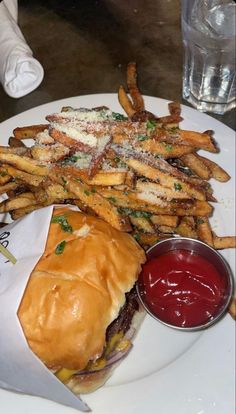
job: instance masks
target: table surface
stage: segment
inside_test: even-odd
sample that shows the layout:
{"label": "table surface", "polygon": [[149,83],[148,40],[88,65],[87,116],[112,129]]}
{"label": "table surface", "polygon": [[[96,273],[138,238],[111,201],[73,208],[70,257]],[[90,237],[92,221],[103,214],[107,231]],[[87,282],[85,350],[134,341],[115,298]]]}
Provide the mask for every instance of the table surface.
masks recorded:
{"label": "table surface", "polygon": [[[147,95],[179,101],[186,104],[181,98],[182,78],[182,45],[180,23],[180,0],[174,0],[74,0],[69,0],[62,2],[51,0],[46,1],[40,0],[19,0],[19,24],[23,33],[35,56],[43,65],[45,72],[45,76],[41,85],[34,91],[25,97],[18,99],[11,98],[5,94],[0,85],[0,122],[28,109],[58,99],[85,94],[117,92],[119,85],[125,85],[127,63],[133,61],[137,62],[139,75],[138,79],[141,92]],[[236,124],[235,110],[222,116],[211,114],[217,119],[234,129]]]}

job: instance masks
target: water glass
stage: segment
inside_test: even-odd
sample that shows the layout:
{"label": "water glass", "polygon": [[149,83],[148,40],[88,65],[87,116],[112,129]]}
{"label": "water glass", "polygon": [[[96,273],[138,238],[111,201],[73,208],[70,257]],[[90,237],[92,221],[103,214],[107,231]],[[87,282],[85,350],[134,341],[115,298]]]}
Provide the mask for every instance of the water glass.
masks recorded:
{"label": "water glass", "polygon": [[235,45],[235,29],[236,5],[235,1],[227,0],[182,0],[182,27],[184,51],[183,92],[183,98],[193,105],[197,109],[204,112],[212,112],[218,114],[223,114],[236,106]]}

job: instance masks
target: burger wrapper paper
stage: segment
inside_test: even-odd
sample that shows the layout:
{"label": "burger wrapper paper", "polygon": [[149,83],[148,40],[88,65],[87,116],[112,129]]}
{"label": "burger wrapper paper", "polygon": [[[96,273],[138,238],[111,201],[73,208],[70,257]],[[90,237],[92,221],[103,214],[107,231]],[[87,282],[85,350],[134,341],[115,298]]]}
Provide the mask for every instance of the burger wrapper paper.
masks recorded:
{"label": "burger wrapper paper", "polygon": [[90,411],[89,407],[58,380],[29,348],[17,316],[17,311],[29,277],[33,269],[44,251],[50,222],[53,210],[52,206],[36,211],[13,223],[6,226],[0,230],[0,243],[12,253],[17,260],[16,264],[12,264],[0,252],[0,327],[1,331],[0,336],[0,387],[9,390],[31,395],[42,397],[79,410],[85,412]]}

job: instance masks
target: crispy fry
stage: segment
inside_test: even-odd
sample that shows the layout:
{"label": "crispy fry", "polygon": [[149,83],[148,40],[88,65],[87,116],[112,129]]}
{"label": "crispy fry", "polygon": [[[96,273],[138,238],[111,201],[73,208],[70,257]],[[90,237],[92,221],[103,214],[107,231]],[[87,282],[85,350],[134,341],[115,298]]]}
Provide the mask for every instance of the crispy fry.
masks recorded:
{"label": "crispy fry", "polygon": [[235,321],[236,319],[236,298],[234,297],[231,301],[228,311],[231,316]]}
{"label": "crispy fry", "polygon": [[177,227],[179,219],[177,216],[165,215],[152,215],[150,219],[155,226],[160,226]]}
{"label": "crispy fry", "polygon": [[[185,204],[182,208],[181,204],[179,204],[170,202],[166,203],[161,200],[156,199],[156,203],[150,203],[150,200],[145,200],[141,198],[139,194],[131,191],[124,192],[112,189],[102,188],[98,188],[97,191],[103,196],[109,199],[115,205],[119,207],[125,208],[129,208],[134,210],[150,212],[154,214],[166,215],[183,216],[210,216],[212,212],[212,206],[208,203],[204,201],[195,200],[190,203],[190,205]],[[160,204],[157,203],[160,201]]]}
{"label": "crispy fry", "polygon": [[14,182],[9,182],[5,184],[0,186],[0,195],[7,193],[10,191],[14,190],[18,187],[18,183]]}
{"label": "crispy fry", "polygon": [[[205,195],[202,191],[195,188],[187,183],[182,181],[179,179],[157,169],[147,165],[138,160],[133,159],[125,160],[125,162],[140,175],[148,178],[153,181],[157,181],[164,187],[170,188],[170,189],[175,192],[178,197],[182,191],[184,195],[187,194],[191,197],[201,200],[205,200]],[[185,198],[187,197],[182,197]]]}
{"label": "crispy fry", "polygon": [[177,143],[182,141],[189,144],[191,146],[195,148],[202,149],[206,150],[207,151],[215,153],[218,152],[217,148],[212,140],[211,136],[205,133],[201,133],[193,131],[179,130],[179,138],[177,139]]}
{"label": "crispy fry", "polygon": [[211,227],[209,221],[207,217],[200,217],[196,219],[197,231],[197,235],[200,240],[213,247],[214,243],[213,240],[213,236]]}
{"label": "crispy fry", "polygon": [[175,200],[179,199],[188,200],[191,198],[186,192],[182,191],[177,191],[153,182],[144,182],[141,180],[137,180],[136,185],[136,187],[135,187],[138,192],[147,194],[148,192],[150,195],[150,197],[161,197],[166,200],[170,201],[171,200]]}
{"label": "crispy fry", "polygon": [[20,140],[14,137],[10,137],[8,141],[9,146],[12,148],[24,148],[26,147],[24,143]]}
{"label": "crispy fry", "polygon": [[88,170],[78,169],[68,166],[63,167],[55,167],[54,170],[57,173],[63,175],[71,175],[80,179],[89,185],[104,186],[113,186],[125,184],[127,180],[131,180],[131,178],[128,171],[103,171],[101,170],[91,178],[88,177]]}
{"label": "crispy fry", "polygon": [[47,196],[53,199],[59,199],[63,200],[68,199],[75,199],[76,197],[77,196],[73,193],[68,192],[62,185],[58,184],[52,183],[45,188],[45,193],[46,191]]}
{"label": "crispy fry", "polygon": [[138,88],[137,83],[137,78],[136,63],[132,62],[127,65],[127,84],[129,92],[133,102],[133,107],[135,111],[140,111],[144,110],[144,101],[142,96]]}
{"label": "crispy fry", "polygon": [[181,104],[178,102],[171,102],[168,104],[168,108],[171,115],[176,115],[180,116],[181,112]]}
{"label": "crispy fry", "polygon": [[86,204],[90,207],[101,217],[106,221],[119,230],[124,231],[130,231],[131,229],[128,219],[121,215],[118,211],[116,207],[114,206],[97,192],[94,192],[94,189],[88,185],[71,178],[67,177],[63,177],[64,187],[70,192],[75,194],[82,202]]}
{"label": "crispy fry", "polygon": [[191,153],[194,150],[193,147],[185,145],[170,144],[163,142],[159,142],[153,139],[149,139],[139,143],[139,147],[146,151],[147,151],[154,155],[158,155],[162,157],[167,159],[170,158],[178,158],[185,154]]}
{"label": "crispy fry", "polygon": [[136,240],[142,247],[147,248],[152,246],[156,243],[161,240],[163,240],[169,237],[168,235],[159,234],[147,233],[143,233],[136,231],[133,233],[132,234],[133,236]]}
{"label": "crispy fry", "polygon": [[41,165],[34,160],[29,158],[29,157],[17,155],[12,153],[1,153],[0,151],[0,161],[4,163],[8,163],[23,171],[27,172],[31,174],[35,174],[40,176],[44,176],[48,175],[49,171],[49,168],[44,165]]}
{"label": "crispy fry", "polygon": [[46,201],[48,202],[40,203],[42,204],[38,203],[32,204],[25,207],[19,208],[15,210],[11,211],[11,218],[14,220],[16,220],[20,218],[25,216],[25,215],[30,213],[41,208],[48,206],[54,203],[58,205],[60,201],[58,200],[54,200],[50,199]]}
{"label": "crispy fry", "polygon": [[135,113],[136,112],[128,96],[123,87],[124,86],[120,86],[118,92],[118,99],[120,104],[126,113],[129,117],[132,117]]}
{"label": "crispy fry", "polygon": [[5,163],[2,167],[6,172],[10,176],[22,181],[23,182],[30,185],[35,186],[39,186],[42,182],[44,178],[45,177],[41,176],[30,174],[18,169],[6,164]]}
{"label": "crispy fry", "polygon": [[180,236],[192,238],[197,238],[197,234],[194,221],[193,222],[192,217],[185,217],[181,218],[180,222],[177,228],[176,229],[176,233],[180,235]]}
{"label": "crispy fry", "polygon": [[222,182],[226,182],[231,178],[229,174],[221,167],[216,163],[202,156],[197,155],[199,156],[198,157],[206,166],[211,172],[212,177],[218,181]]}
{"label": "crispy fry", "polygon": [[46,129],[48,129],[49,125],[47,124],[43,124],[39,125],[34,125],[30,126],[18,127],[13,130],[14,137],[19,140],[26,139],[31,139],[36,137],[37,133],[42,132]]}
{"label": "crispy fry", "polygon": [[23,193],[23,194],[10,200],[6,200],[0,203],[0,213],[3,213],[18,209],[18,208],[27,207],[27,206],[35,204],[36,202],[34,195],[31,193]]}
{"label": "crispy fry", "polygon": [[202,161],[198,155],[194,153],[190,153],[182,156],[181,159],[188,168],[194,173],[201,178],[205,180],[206,180],[210,179],[211,175],[211,171],[210,170],[204,162],[202,162]]}
{"label": "crispy fry", "polygon": [[29,153],[29,149],[26,147],[8,147],[0,146],[0,154],[10,154],[23,155],[27,155],[25,154]]}
{"label": "crispy fry", "polygon": [[1,186],[9,182],[12,178],[7,172],[3,166],[0,166],[0,186]]}
{"label": "crispy fry", "polygon": [[236,237],[234,236],[229,236],[219,237],[215,235],[213,235],[213,244],[215,249],[221,249],[232,248],[236,248]]}
{"label": "crispy fry", "polygon": [[151,222],[147,218],[143,217],[137,217],[130,215],[129,217],[132,224],[135,227],[139,230],[147,233],[151,233],[151,234],[155,233],[155,230]]}
{"label": "crispy fry", "polygon": [[158,232],[165,234],[173,234],[175,233],[175,229],[172,227],[167,226],[163,225],[159,226],[158,227]]}
{"label": "crispy fry", "polygon": [[68,156],[70,151],[69,148],[64,146],[64,145],[57,144],[55,145],[44,145],[46,146],[40,145],[36,145],[31,148],[31,156],[36,160],[40,162],[46,163],[47,162],[55,162],[59,161],[65,157],[66,156]]}

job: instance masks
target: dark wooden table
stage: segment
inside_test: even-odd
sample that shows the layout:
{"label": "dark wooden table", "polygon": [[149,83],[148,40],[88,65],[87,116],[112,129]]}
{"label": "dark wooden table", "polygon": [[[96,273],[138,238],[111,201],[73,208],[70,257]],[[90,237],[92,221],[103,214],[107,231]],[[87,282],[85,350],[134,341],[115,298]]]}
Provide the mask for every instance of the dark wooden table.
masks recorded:
{"label": "dark wooden table", "polygon": [[[39,88],[23,98],[13,99],[6,95],[0,85],[0,122],[16,114],[41,104],[62,98],[79,95],[95,93],[116,92],[120,84],[124,84],[126,77],[126,66],[129,61],[137,61],[139,73],[139,85],[143,94],[174,100],[181,101],[182,71],[182,50],[180,20],[180,0],[98,0],[68,0],[63,2],[52,0],[47,1],[39,0],[19,0],[19,24],[36,57],[42,64],[45,70],[45,77]],[[231,111],[223,116],[212,115],[235,130],[235,111]]]}

